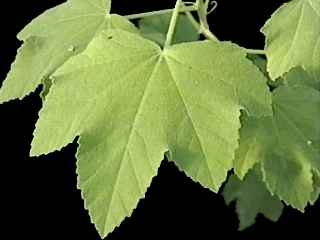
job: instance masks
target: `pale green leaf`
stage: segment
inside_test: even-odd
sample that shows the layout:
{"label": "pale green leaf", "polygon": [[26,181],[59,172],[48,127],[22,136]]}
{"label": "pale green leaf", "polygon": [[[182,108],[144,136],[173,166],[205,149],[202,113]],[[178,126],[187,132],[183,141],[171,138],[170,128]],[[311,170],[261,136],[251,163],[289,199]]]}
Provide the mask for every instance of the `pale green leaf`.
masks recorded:
{"label": "pale green leaf", "polygon": [[240,109],[245,109],[250,115],[258,116],[271,114],[271,97],[266,85],[266,80],[256,67],[251,64],[242,49],[230,43],[215,43],[207,41],[179,44],[163,50],[156,44],[135,34],[119,30],[110,30],[101,34],[92,41],[84,52],[68,61],[54,76],[55,80],[40,112],[32,144],[31,155],[45,154],[61,148],[71,142],[80,134],[80,147],[78,153],[78,164],[79,184],[92,218],[102,236],[106,235],[126,217],[130,214],[144,194],[159,166],[165,152],[169,151],[171,158],[195,180],[216,192],[231,168],[235,150],[238,145],[240,122]]}
{"label": "pale green leaf", "polygon": [[320,139],[320,127],[319,123],[320,115],[320,92],[312,88],[301,85],[292,85],[289,83],[276,89],[273,93],[273,117],[266,117],[258,119],[250,117],[245,119],[241,131],[240,146],[237,151],[235,165],[235,172],[241,177],[245,176],[246,171],[252,167],[255,163],[260,162],[263,173],[264,180],[272,193],[277,195],[288,204],[302,211],[310,200],[314,188],[312,179],[313,175],[312,173],[313,169],[320,170],[320,149],[318,144]]}
{"label": "pale green leaf", "polygon": [[[164,15],[146,17],[141,19],[139,22],[139,27],[142,35],[146,38],[156,42],[161,46],[164,46],[165,41],[171,18],[171,14],[162,14]],[[175,31],[173,39],[173,43],[177,43],[188,42],[199,40],[200,36],[199,32],[198,32],[190,22],[186,15],[180,14]]]}
{"label": "pale green leaf", "polygon": [[223,195],[226,202],[229,205],[231,202],[236,201],[236,209],[240,222],[239,226],[239,230],[244,230],[244,229],[253,225],[258,214],[263,214],[267,218],[272,221],[277,221],[282,214],[283,206],[281,202],[276,196],[272,196],[266,187],[262,180],[260,175],[253,171],[251,171],[245,178],[243,181],[240,180],[234,175],[230,177],[223,191]]}
{"label": "pale green leaf", "polygon": [[320,85],[320,0],[293,0],[285,4],[277,11],[273,15],[263,28],[262,31],[267,37],[266,48],[268,60],[268,71],[272,79],[275,79],[282,76],[294,67],[303,67],[313,78],[314,83],[319,89]]}
{"label": "pale green leaf", "polygon": [[53,37],[56,35],[63,35],[61,36],[56,36],[63,39],[71,34],[78,38],[74,33],[85,34],[78,31],[80,30],[90,30],[93,26],[96,28],[100,27],[105,21],[105,17],[109,16],[111,0],[68,0],[68,1],[46,11],[31,22],[17,35],[20,40],[26,40],[29,36]]}
{"label": "pale green leaf", "polygon": [[44,83],[44,93],[48,92],[51,80],[49,78],[51,74],[71,57],[83,51],[87,45],[92,39],[96,33],[103,29],[114,28],[122,28],[131,31],[136,31],[135,27],[118,15],[109,15],[110,0],[69,0],[69,1],[45,12],[29,24],[18,35],[18,39],[25,41],[17,56],[16,61],[13,65],[0,91],[0,103],[8,101],[17,98],[21,99],[36,89],[39,84]]}
{"label": "pale green leaf", "polygon": [[[9,73],[0,90],[0,103],[1,103],[17,98],[21,99],[33,91],[41,81],[41,77],[37,82],[39,82],[35,84],[33,76],[39,76],[42,62],[40,58],[37,56],[39,52],[41,52],[44,46],[45,39],[38,37],[29,37],[25,42],[19,49],[17,54],[16,61],[12,64],[11,69]],[[38,58],[37,66],[34,65],[34,61],[31,61],[31,59],[35,59]]]}

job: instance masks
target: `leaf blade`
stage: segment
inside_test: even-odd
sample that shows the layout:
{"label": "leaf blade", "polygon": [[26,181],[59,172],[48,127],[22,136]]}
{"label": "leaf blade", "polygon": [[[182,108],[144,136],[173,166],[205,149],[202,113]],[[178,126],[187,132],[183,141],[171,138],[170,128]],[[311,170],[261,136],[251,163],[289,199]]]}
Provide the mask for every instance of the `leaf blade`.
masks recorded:
{"label": "leaf blade", "polygon": [[[35,90],[39,84],[44,84],[44,96],[49,90],[52,82],[51,75],[63,64],[70,58],[82,52],[97,33],[103,29],[114,28],[120,28],[137,33],[137,29],[128,21],[117,15],[113,14],[109,14],[109,10],[105,8],[110,5],[111,0],[96,0],[92,1],[80,0],[69,0],[69,1],[45,12],[34,20],[18,34],[18,38],[26,42],[21,49],[12,67],[8,76],[0,90],[0,102],[6,102],[17,98],[21,99]],[[36,47],[30,46],[31,39],[38,43]],[[16,86],[25,86],[25,89],[18,92]],[[19,70],[24,68],[24,71]]]}
{"label": "leaf blade", "polygon": [[263,214],[267,218],[272,221],[276,221],[280,218],[283,209],[283,205],[280,200],[276,197],[270,194],[262,180],[261,176],[254,171],[250,171],[250,172],[242,182],[234,175],[231,176],[226,185],[223,191],[223,196],[228,206],[231,202],[236,201],[236,208],[240,222],[239,226],[239,230],[243,230],[253,225],[258,214]]}
{"label": "leaf blade", "polygon": [[[289,80],[286,84],[276,89],[273,94],[273,109],[274,113],[273,117],[267,117],[259,119],[253,118],[246,118],[243,124],[242,134],[240,140],[240,146],[237,153],[235,166],[237,166],[237,162],[260,163],[263,174],[263,178],[270,192],[277,195],[288,204],[302,212],[310,200],[311,195],[314,190],[313,181],[313,171],[319,169],[319,148],[316,146],[320,136],[320,129],[317,120],[320,116],[320,95],[318,91],[310,87],[295,84]],[[288,75],[292,79],[296,79],[291,74],[298,74],[298,76],[307,76],[295,71]],[[235,171],[242,177],[246,174],[239,169]]]}
{"label": "leaf blade", "polygon": [[314,85],[319,88],[320,67],[318,59],[320,58],[320,14],[319,16],[320,6],[317,0],[294,0],[285,4],[275,12],[262,29],[267,39],[266,44],[266,48],[268,60],[268,71],[272,79],[275,79],[282,76],[293,68],[298,67],[302,67],[313,77]]}
{"label": "leaf blade", "polygon": [[[154,43],[135,34],[120,30],[111,29],[98,35],[84,52],[73,58],[60,68],[54,76],[56,80],[47,96],[37,124],[32,144],[31,155],[45,154],[59,149],[72,141],[76,136],[80,136],[80,146],[78,156],[79,185],[87,202],[99,198],[100,206],[102,201],[109,202],[118,212],[117,216],[105,214],[100,216],[97,207],[88,204],[92,219],[97,225],[100,233],[104,236],[125,217],[131,213],[137,202],[143,195],[155,174],[165,152],[169,151],[176,162],[188,160],[193,169],[201,169],[195,174],[187,167],[183,168],[195,180],[214,191],[218,190],[232,164],[233,151],[237,146],[240,108],[244,108],[254,115],[270,114],[270,94],[266,85],[266,80],[261,73],[246,60],[245,53],[239,48],[229,44],[214,44],[210,42],[198,42],[175,45],[163,51]],[[203,52],[225,51],[229,54],[226,60],[240,57],[245,70],[257,78],[240,78],[229,69],[230,75],[234,74],[229,83],[222,84],[223,71],[218,68],[212,69],[221,57],[211,59],[208,66],[207,60],[198,61]],[[130,180],[130,184],[144,183],[141,192],[133,197],[117,198],[118,202],[113,200],[113,191],[99,193],[95,190],[103,181],[103,176],[110,176],[110,183],[126,193],[124,186],[130,174],[134,175],[133,167],[137,167],[141,163],[136,175],[146,180],[142,181]],[[257,92],[257,99],[252,99],[243,93],[240,97],[234,93],[234,88],[242,81],[246,82]],[[187,72],[189,57],[179,58],[191,50],[196,56],[192,69]],[[207,119],[210,106],[225,118],[216,120],[211,117],[212,122]],[[221,154],[222,150],[228,154],[221,163],[215,161],[213,157],[215,153]],[[228,145],[220,136],[212,136],[211,132],[217,132],[225,138],[231,137],[232,144]],[[150,159],[153,171],[142,171],[148,164],[145,159]],[[202,95],[200,103],[202,108],[194,107],[194,100]],[[210,75],[199,76],[199,72],[208,67]],[[112,164],[97,175],[96,170],[108,163]],[[120,211],[122,203],[127,204],[129,211]],[[194,142],[190,145],[185,140],[181,141],[185,135]],[[216,140],[215,150],[209,150]],[[177,63],[176,58],[182,60],[185,64]],[[91,183],[85,183],[88,178],[93,179]],[[234,120],[228,121],[227,116],[232,116]],[[128,174],[121,174],[120,168],[124,170]],[[113,172],[118,172],[121,177],[117,180],[117,175]],[[228,130],[222,131],[224,123]],[[214,92],[214,99],[208,88]],[[219,100],[219,105],[213,100]],[[193,80],[203,81],[197,83]],[[224,104],[224,108],[218,109]]]}

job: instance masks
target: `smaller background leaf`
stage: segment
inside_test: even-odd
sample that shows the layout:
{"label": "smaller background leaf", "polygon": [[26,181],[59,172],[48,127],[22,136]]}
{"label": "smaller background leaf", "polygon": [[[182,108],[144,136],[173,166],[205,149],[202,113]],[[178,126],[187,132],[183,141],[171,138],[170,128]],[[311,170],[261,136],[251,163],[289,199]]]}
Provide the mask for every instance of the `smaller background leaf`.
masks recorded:
{"label": "smaller background leaf", "polygon": [[246,177],[243,181],[239,180],[235,175],[231,176],[226,185],[224,189],[223,194],[225,200],[228,205],[233,201],[236,201],[236,211],[237,211],[240,223],[239,226],[239,230],[244,230],[244,229],[253,225],[258,214],[261,213],[267,218],[273,221],[277,221],[281,215],[283,209],[283,205],[280,200],[276,197],[271,195],[262,181],[260,174],[252,170]]}
{"label": "smaller background leaf", "polygon": [[266,58],[262,57],[258,55],[249,54],[248,57],[259,69],[265,76],[268,80],[268,84],[271,89],[274,89],[278,87],[282,84],[283,84],[283,78],[279,78],[275,80],[271,80],[271,79],[267,70],[267,62]]}
{"label": "smaller background leaf", "polygon": [[[139,21],[139,27],[143,36],[148,39],[156,42],[161,46],[163,46],[166,39],[166,35],[168,30],[171,18],[171,14],[164,14],[164,15],[145,17]],[[192,25],[185,14],[180,14],[177,25],[175,35],[174,33],[173,43],[190,42],[199,40],[200,36],[199,32],[195,30],[195,29]]]}
{"label": "smaller background leaf", "polygon": [[[313,201],[317,192],[314,185],[314,171],[320,169],[319,160],[319,147],[320,129],[318,124],[320,117],[320,95],[318,91],[308,86],[301,84],[306,81],[300,76],[292,72],[290,77],[284,77],[284,84],[273,91],[273,117],[255,118],[243,118],[241,131],[240,144],[236,153],[235,164],[235,173],[242,179],[248,170],[257,162],[259,162],[263,173],[263,178],[269,191],[274,194],[278,195],[281,200],[303,212],[307,204]],[[297,78],[296,82],[293,80]]]}
{"label": "smaller background leaf", "polygon": [[296,86],[298,85],[307,86],[317,89],[317,86],[311,76],[305,71],[302,68],[298,67],[293,69],[288,73],[286,74],[285,81],[289,84]]}

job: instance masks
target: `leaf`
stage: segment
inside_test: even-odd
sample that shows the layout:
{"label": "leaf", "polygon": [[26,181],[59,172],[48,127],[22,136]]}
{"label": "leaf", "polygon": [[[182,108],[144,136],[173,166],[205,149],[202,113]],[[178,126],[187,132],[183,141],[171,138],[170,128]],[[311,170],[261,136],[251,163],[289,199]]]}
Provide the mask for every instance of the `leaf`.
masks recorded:
{"label": "leaf", "polygon": [[77,55],[85,49],[87,45],[97,33],[103,29],[114,28],[122,28],[131,31],[136,31],[133,25],[132,25],[123,18],[117,15],[112,15],[108,14],[110,9],[110,0],[69,0],[69,1],[45,12],[29,24],[18,34],[18,39],[25,41],[18,53],[16,60],[11,69],[0,91],[0,103],[19,98],[21,99],[36,89],[39,84],[44,83],[44,93],[48,92],[51,80],[48,79],[55,71],[59,67],[64,63],[72,56]]}
{"label": "leaf", "polygon": [[130,215],[145,192],[157,170],[165,152],[170,151],[171,158],[194,179],[213,190],[217,191],[232,166],[234,152],[238,145],[238,134],[240,109],[245,109],[250,115],[259,116],[271,113],[271,99],[263,75],[246,58],[246,53],[238,47],[230,43],[196,42],[175,45],[163,50],[156,44],[138,35],[120,30],[111,30],[98,35],[91,43],[86,50],[63,65],[54,76],[55,80],[40,112],[32,144],[31,155],[35,156],[61,149],[79,135],[78,168],[79,184],[91,216],[101,235],[105,236],[126,217]]}
{"label": "leaf", "polygon": [[[85,30],[91,32],[96,32],[92,29],[92,25],[96,29],[100,28],[105,23],[106,15],[110,16],[109,11],[110,13],[111,0],[68,0],[68,1],[44,12],[30,23],[17,35],[20,40],[25,40],[31,36],[50,37],[54,37],[54,35],[61,35],[56,37],[60,39],[66,40],[65,37],[70,38],[70,34],[76,37],[75,33],[84,34]],[[78,30],[82,30],[82,32],[78,32]]]}
{"label": "leaf", "polygon": [[293,86],[299,85],[312,87],[313,88],[315,87],[314,82],[314,81],[310,75],[311,74],[309,74],[301,68],[299,67],[300,68],[295,68],[290,71],[290,72],[286,74],[286,76],[284,80],[286,81]]}
{"label": "leaf", "polygon": [[258,162],[260,162],[263,173],[263,178],[272,194],[276,194],[288,204],[302,211],[310,200],[311,194],[314,190],[312,177],[313,177],[312,171],[320,169],[320,150],[319,146],[320,134],[320,128],[319,124],[320,114],[320,92],[312,88],[301,85],[291,85],[289,80],[288,85],[281,86],[273,92],[273,117],[265,117],[260,119],[249,117],[243,121],[243,127],[241,130],[240,146],[236,154],[235,167],[235,171],[241,179],[252,166]]}
{"label": "leaf", "polygon": [[282,85],[283,80],[284,79],[280,78],[275,81],[274,81],[270,79],[269,74],[267,70],[267,60],[264,58],[260,56],[256,55],[248,55],[248,57],[259,69],[265,76],[268,80],[268,84],[271,89],[274,89]]}
{"label": "leaf", "polygon": [[241,119],[242,126],[240,130],[240,142],[239,147],[236,151],[234,165],[234,171],[237,176],[240,180],[243,180],[250,169],[251,169],[260,161],[261,155],[261,149],[259,148],[260,144],[258,137],[257,129],[259,129],[261,123],[255,119],[253,119],[250,121],[246,118],[249,118],[244,114],[242,114]]}
{"label": "leaf", "polygon": [[299,67],[294,68],[283,77],[280,78],[275,81],[271,80],[269,77],[267,70],[267,60],[257,55],[250,55],[249,58],[264,74],[267,77],[268,81],[268,85],[272,87],[274,89],[282,85],[286,82],[289,82],[292,86],[295,85],[299,85],[306,86],[315,87],[314,82],[314,81],[310,75],[306,71]]}
{"label": "leaf", "polygon": [[311,194],[310,204],[313,205],[315,204],[319,197],[320,193],[320,172],[317,170],[313,170],[313,186],[314,188],[312,193]]}
{"label": "leaf", "polygon": [[320,88],[320,4],[319,0],[294,0],[285,4],[279,9],[275,13],[262,29],[262,32],[267,36],[266,47],[268,62],[268,71],[272,79],[275,79],[282,76],[294,67],[302,67],[313,77],[314,85]]}
{"label": "leaf", "polygon": [[[139,22],[139,27],[142,35],[146,38],[156,42],[161,46],[164,46],[165,41],[171,18],[171,14],[162,14],[164,15],[146,17],[141,19]],[[190,42],[199,40],[200,36],[199,32],[195,30],[195,29],[185,14],[180,14],[176,27],[176,31],[174,35],[173,42],[174,43]]]}
{"label": "leaf", "polygon": [[248,57],[259,69],[268,79],[269,77],[266,67],[267,69],[267,63],[266,59],[258,55],[252,54],[250,55],[248,55]]}
{"label": "leaf", "polygon": [[254,224],[256,218],[259,213],[263,214],[265,217],[272,221],[277,221],[280,217],[282,213],[283,208],[283,204],[281,202],[276,196],[272,196],[267,189],[260,176],[254,171],[250,171],[250,173],[245,177],[244,181],[239,180],[235,175],[231,176],[223,190],[223,195],[226,202],[229,205],[231,202],[236,201],[236,211],[237,211],[240,223],[239,226],[239,230],[243,230],[249,227]]}
{"label": "leaf", "polygon": [[[34,63],[31,59],[36,58],[38,52],[43,48],[45,39],[38,37],[29,37],[25,42],[19,49],[17,54],[16,61],[12,64],[11,69],[9,73],[0,90],[0,104],[9,100],[17,98],[21,99],[27,95],[36,88],[38,84],[35,84],[32,76],[38,75],[41,67],[41,63],[40,58],[38,62],[38,66],[35,67]],[[31,81],[28,83],[26,77],[30,77]],[[39,78],[39,83],[41,80]]]}

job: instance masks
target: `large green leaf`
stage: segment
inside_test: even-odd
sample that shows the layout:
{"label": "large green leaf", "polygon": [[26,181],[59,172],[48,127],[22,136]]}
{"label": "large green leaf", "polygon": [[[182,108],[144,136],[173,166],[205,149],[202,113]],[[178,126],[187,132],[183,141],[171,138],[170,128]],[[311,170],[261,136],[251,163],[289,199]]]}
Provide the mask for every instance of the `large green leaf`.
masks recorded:
{"label": "large green leaf", "polygon": [[295,67],[303,67],[314,79],[314,86],[320,87],[320,0],[294,0],[283,5],[271,18],[262,29],[267,38],[266,44],[266,48],[268,60],[268,70],[272,79],[275,79],[285,74],[291,69]]}
{"label": "large green leaf", "polygon": [[16,60],[11,69],[0,91],[0,103],[8,101],[17,98],[22,98],[34,91],[37,86],[42,83],[47,83],[44,91],[47,92],[51,84],[49,78],[51,74],[71,57],[83,51],[87,45],[92,39],[96,33],[103,29],[114,28],[123,28],[133,32],[137,30],[123,18],[117,15],[109,15],[110,5],[111,0],[69,0],[69,1],[45,12],[29,24],[18,34],[18,39],[25,41],[18,53]]}
{"label": "large green leaf", "polygon": [[240,146],[237,151],[235,165],[235,171],[239,177],[243,178],[247,171],[257,162],[261,163],[264,179],[270,191],[278,196],[287,203],[298,209],[303,210],[311,199],[311,195],[314,190],[313,179],[314,171],[320,169],[320,127],[319,123],[320,115],[320,92],[310,87],[306,86],[293,84],[290,80],[287,84],[276,89],[273,94],[273,117],[266,117],[259,119],[250,117],[245,119],[241,131]]}
{"label": "large green leaf", "polygon": [[[165,41],[171,18],[171,14],[162,14],[164,15],[145,17],[139,21],[139,27],[142,35],[146,38],[156,42],[161,46],[164,46]],[[173,39],[173,43],[178,43],[194,41],[199,40],[200,36],[199,32],[195,28],[191,23],[188,18],[185,14],[180,14],[177,24]]]}
{"label": "large green leaf", "polygon": [[283,206],[281,202],[276,196],[272,196],[266,187],[262,180],[260,175],[253,171],[251,171],[245,178],[243,181],[239,180],[235,175],[231,176],[223,190],[223,195],[225,200],[228,205],[233,201],[236,201],[236,209],[240,222],[239,226],[239,230],[242,230],[253,225],[258,214],[261,213],[267,218],[273,221],[277,221],[282,214]]}
{"label": "large green leaf", "polygon": [[68,61],[54,76],[55,80],[39,116],[32,144],[31,155],[45,154],[61,148],[71,142],[80,134],[78,157],[79,184],[92,219],[103,237],[123,220],[125,216],[129,216],[140,198],[142,198],[158,168],[165,152],[169,151],[172,159],[194,179],[212,190],[217,191],[231,168],[235,150],[238,146],[238,135],[240,109],[245,109],[250,115],[259,116],[271,114],[271,98],[263,74],[246,59],[246,53],[240,48],[230,43],[215,43],[207,41],[179,44],[163,50],[156,44],[135,34],[119,30],[110,30],[101,34],[91,42],[84,52]]}

